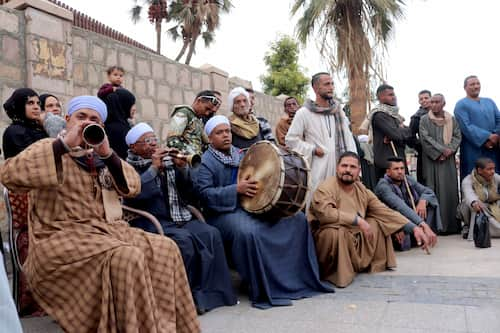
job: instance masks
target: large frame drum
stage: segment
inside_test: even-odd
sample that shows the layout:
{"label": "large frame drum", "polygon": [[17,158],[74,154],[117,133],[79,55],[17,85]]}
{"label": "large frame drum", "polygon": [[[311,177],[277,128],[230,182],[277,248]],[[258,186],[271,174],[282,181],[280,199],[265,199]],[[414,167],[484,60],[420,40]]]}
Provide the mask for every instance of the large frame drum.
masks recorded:
{"label": "large frame drum", "polygon": [[244,179],[249,177],[257,181],[258,190],[256,195],[252,198],[245,196],[241,196],[241,205],[247,212],[258,214],[265,214],[273,217],[280,218],[293,215],[305,207],[310,181],[310,170],[307,162],[302,155],[276,146],[268,141],[259,141],[251,146],[240,163],[238,175],[238,180]]}

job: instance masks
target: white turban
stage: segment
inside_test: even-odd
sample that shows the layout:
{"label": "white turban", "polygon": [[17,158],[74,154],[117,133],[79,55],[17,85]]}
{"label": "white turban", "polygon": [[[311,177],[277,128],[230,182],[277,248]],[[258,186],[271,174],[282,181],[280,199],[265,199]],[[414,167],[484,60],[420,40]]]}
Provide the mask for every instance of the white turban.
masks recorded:
{"label": "white turban", "polygon": [[228,96],[228,101],[229,111],[232,112],[233,108],[233,103],[235,98],[240,95],[244,95],[249,101],[249,94],[244,88],[240,87],[235,87],[237,88],[232,89]]}
{"label": "white turban", "polygon": [[100,99],[94,96],[79,96],[70,100],[67,107],[68,110],[67,113],[70,116],[75,112],[82,109],[90,109],[98,112],[103,122],[107,119],[107,108],[105,103]]}
{"label": "white turban", "polygon": [[215,127],[221,124],[226,124],[229,126],[230,126],[230,122],[229,122],[228,118],[222,115],[217,115],[215,116],[214,116],[208,120],[204,128],[206,135],[209,136]]}
{"label": "white turban", "polygon": [[142,122],[137,124],[129,130],[125,138],[127,145],[135,144],[141,136],[145,134],[146,133],[153,132],[154,134],[154,131],[151,126],[146,123]]}

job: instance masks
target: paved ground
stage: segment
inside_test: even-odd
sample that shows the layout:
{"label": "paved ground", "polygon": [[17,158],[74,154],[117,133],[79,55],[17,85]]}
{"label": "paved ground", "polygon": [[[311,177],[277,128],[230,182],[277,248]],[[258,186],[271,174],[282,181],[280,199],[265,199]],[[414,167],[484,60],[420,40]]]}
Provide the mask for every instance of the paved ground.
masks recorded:
{"label": "paved ground", "polygon": [[[251,307],[246,296],[240,295],[240,305],[216,309],[200,317],[203,332],[211,333],[244,332],[376,332],[384,333],[451,332],[500,333],[500,239],[492,240],[492,249],[476,249],[471,242],[464,241],[457,236],[440,237],[440,243],[430,256],[417,249],[407,252],[398,254],[398,269],[378,274],[360,274],[351,286],[343,289],[336,289],[336,293],[295,301],[293,306],[259,310]],[[26,332],[61,332],[49,317],[43,318],[31,318],[22,320]]]}

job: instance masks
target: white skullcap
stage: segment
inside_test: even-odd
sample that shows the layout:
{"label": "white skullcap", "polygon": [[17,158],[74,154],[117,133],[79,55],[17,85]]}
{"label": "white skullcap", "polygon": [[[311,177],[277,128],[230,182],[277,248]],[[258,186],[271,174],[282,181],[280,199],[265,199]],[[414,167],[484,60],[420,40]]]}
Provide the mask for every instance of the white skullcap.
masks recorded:
{"label": "white skullcap", "polygon": [[249,94],[244,88],[240,87],[235,87],[237,88],[232,89],[228,96],[228,101],[229,111],[232,112],[233,108],[233,103],[235,98],[240,95],[244,95],[249,101]]}
{"label": "white skullcap", "polygon": [[146,123],[142,122],[137,124],[129,130],[125,138],[127,145],[135,144],[141,136],[145,134],[146,133],[153,132],[154,134],[154,131],[151,126]]}
{"label": "white skullcap", "polygon": [[230,126],[230,122],[229,122],[228,118],[222,115],[217,115],[215,116],[214,116],[208,120],[204,128],[204,130],[207,136],[209,136],[215,127],[221,124],[226,124]]}
{"label": "white skullcap", "polygon": [[358,141],[361,143],[367,143],[369,139],[369,136],[367,135],[358,135]]}

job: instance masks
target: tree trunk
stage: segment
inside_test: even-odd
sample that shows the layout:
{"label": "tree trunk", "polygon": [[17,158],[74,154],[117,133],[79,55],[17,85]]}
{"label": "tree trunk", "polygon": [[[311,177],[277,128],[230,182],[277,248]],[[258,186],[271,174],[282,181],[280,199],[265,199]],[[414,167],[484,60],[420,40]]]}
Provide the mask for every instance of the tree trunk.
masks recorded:
{"label": "tree trunk", "polygon": [[157,53],[160,54],[161,54],[161,22],[160,20],[156,20],[155,24],[156,34]]}
{"label": "tree trunk", "polygon": [[179,53],[175,59],[176,62],[177,60],[177,62],[181,59],[185,52],[189,44],[189,39],[186,38],[184,41],[183,46]]}
{"label": "tree trunk", "polygon": [[196,42],[199,35],[200,34],[194,34],[191,41],[189,45],[189,48],[185,63],[185,64],[189,65],[193,54],[195,50]]}
{"label": "tree trunk", "polygon": [[366,116],[366,111],[368,96],[368,77],[367,72],[362,68],[356,70],[352,68],[348,70],[349,90],[350,99],[351,117],[351,127],[353,134],[357,135],[360,134],[359,128],[361,124],[364,120]]}

